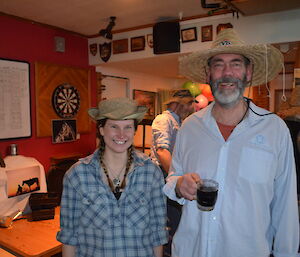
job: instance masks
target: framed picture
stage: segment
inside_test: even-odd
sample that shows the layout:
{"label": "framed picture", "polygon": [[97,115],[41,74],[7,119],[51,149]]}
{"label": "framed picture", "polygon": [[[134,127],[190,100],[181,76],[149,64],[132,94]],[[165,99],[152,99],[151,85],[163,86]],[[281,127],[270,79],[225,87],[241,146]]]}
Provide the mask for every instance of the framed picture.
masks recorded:
{"label": "framed picture", "polygon": [[145,116],[145,119],[154,119],[155,115],[156,97],[156,92],[145,91],[141,90],[134,89],[133,92],[133,99],[135,99],[137,101],[138,105],[145,106],[149,109],[148,110]]}
{"label": "framed picture", "polygon": [[52,142],[55,143],[61,143],[75,141],[76,139],[76,135],[77,131],[76,126],[76,120],[72,120],[68,119],[69,120],[52,120]]}
{"label": "framed picture", "polygon": [[213,37],[213,26],[211,25],[207,25],[209,26],[202,26],[201,29],[202,42],[212,41]]}
{"label": "framed picture", "polygon": [[131,38],[131,52],[137,51],[141,51],[145,49],[145,36],[141,36],[137,37]]}
{"label": "framed picture", "polygon": [[221,31],[228,28],[233,28],[233,25],[230,23],[227,23],[223,24],[219,24],[217,27],[217,32],[216,30],[217,34]]}
{"label": "framed picture", "polygon": [[112,41],[113,54],[127,53],[128,51],[128,39],[119,39],[121,40],[116,40]]}
{"label": "framed picture", "polygon": [[195,27],[191,28],[183,29],[181,31],[181,35],[182,43],[194,41],[197,41],[197,28]]}
{"label": "framed picture", "polygon": [[153,48],[153,34],[147,34],[147,43],[150,48]]}

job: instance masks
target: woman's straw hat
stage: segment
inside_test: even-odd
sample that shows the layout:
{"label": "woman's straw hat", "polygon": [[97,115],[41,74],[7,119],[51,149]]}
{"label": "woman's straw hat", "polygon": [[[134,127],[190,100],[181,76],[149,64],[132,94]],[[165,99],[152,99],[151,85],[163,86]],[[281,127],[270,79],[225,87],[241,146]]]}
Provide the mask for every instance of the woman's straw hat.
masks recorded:
{"label": "woman's straw hat", "polygon": [[[252,85],[254,86],[263,84],[275,78],[275,77],[282,68],[283,62],[283,56],[279,50],[273,46],[264,44],[246,45],[244,41],[241,40],[235,30],[231,29],[225,29],[218,34],[210,49],[202,51],[195,52],[183,57],[179,61],[179,70],[182,75],[195,82],[206,83],[207,81],[208,60],[213,56],[226,53],[243,55],[249,59],[253,66],[253,71],[252,80],[248,86]],[[266,70],[268,71],[266,76]]]}
{"label": "woman's straw hat", "polygon": [[104,119],[121,120],[136,120],[139,122],[143,121],[144,116],[147,111],[147,107],[143,106],[138,106],[135,101],[124,97],[115,98],[104,100],[99,102],[98,108],[90,108],[88,111],[89,116],[95,121]]}

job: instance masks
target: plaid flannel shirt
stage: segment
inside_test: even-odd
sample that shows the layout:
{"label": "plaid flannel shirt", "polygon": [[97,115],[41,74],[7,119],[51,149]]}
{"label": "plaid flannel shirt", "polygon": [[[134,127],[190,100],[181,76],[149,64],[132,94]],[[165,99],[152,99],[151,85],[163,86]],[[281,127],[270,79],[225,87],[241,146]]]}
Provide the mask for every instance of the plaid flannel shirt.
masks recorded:
{"label": "plaid flannel shirt", "polygon": [[94,154],[82,159],[70,168],[64,178],[63,195],[62,193],[60,224],[61,228],[57,235],[57,240],[64,244],[76,246],[76,257],[83,257],[154,257],[153,247],[167,243],[166,218],[166,199],[162,191],[164,180],[161,172],[159,168],[151,162],[150,158],[139,152],[135,152],[133,166],[127,177],[127,185],[119,200],[117,200],[106,183],[102,179],[100,169],[97,150]]}

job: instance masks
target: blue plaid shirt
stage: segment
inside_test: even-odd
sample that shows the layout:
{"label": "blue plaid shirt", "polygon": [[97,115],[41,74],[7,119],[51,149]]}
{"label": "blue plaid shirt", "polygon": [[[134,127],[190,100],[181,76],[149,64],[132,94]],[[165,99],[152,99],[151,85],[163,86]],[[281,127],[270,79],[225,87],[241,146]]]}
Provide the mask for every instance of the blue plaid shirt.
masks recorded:
{"label": "blue plaid shirt", "polygon": [[181,125],[181,121],[178,115],[170,110],[166,110],[161,114],[156,116],[152,124],[152,136],[151,157],[153,162],[158,165],[161,165],[157,152],[158,148],[166,149],[172,154],[176,139],[177,133]]}
{"label": "blue plaid shirt", "polygon": [[166,218],[166,200],[163,194],[162,190],[164,183],[164,179],[160,170],[157,166],[153,164],[150,158],[139,152],[135,152],[133,166],[127,177],[127,185],[119,200],[117,200],[106,183],[102,179],[97,150],[94,154],[82,159],[72,167],[65,175],[61,205],[60,222],[61,227],[56,239],[64,244],[76,246],[76,256],[81,257],[154,257],[153,247],[167,243]]}

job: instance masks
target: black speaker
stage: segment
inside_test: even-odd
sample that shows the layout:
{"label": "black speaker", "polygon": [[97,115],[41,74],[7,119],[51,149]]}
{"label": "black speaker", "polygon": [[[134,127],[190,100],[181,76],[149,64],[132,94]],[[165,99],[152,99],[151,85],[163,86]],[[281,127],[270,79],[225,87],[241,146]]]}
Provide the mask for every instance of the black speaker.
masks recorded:
{"label": "black speaker", "polygon": [[160,23],[156,23],[153,27],[153,50],[154,54],[162,54],[169,53],[180,52],[180,29],[179,22],[158,22]]}

